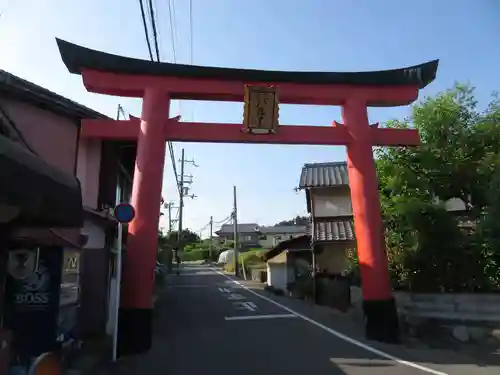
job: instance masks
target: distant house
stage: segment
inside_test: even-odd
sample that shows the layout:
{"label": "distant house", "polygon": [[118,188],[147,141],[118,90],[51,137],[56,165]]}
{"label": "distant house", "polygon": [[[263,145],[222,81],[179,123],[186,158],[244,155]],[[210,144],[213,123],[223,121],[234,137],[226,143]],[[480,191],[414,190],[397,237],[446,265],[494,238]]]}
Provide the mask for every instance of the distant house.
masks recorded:
{"label": "distant house", "polygon": [[[244,223],[238,225],[238,237],[239,243],[243,246],[248,246],[253,245],[258,246],[259,244],[258,240],[259,238],[258,224],[254,223]],[[234,228],[233,224],[223,224],[219,230],[215,232],[218,236],[221,242],[228,241],[228,240],[233,241],[234,239]]]}
{"label": "distant house", "polygon": [[[326,251],[319,255],[317,261],[322,267],[327,262],[326,268],[335,273],[342,271],[344,264],[345,250],[356,247],[352,207],[347,166],[347,162],[330,162],[328,163],[321,163],[305,164],[301,173],[299,188],[305,190],[306,196],[307,210],[311,215],[313,224],[308,233],[312,235],[314,242],[325,248]],[[454,198],[445,202],[445,206],[448,211],[458,215],[465,213],[465,204],[458,198]]]}
{"label": "distant house", "polygon": [[276,289],[280,289],[286,291],[291,283],[295,282],[301,273],[307,272],[309,263],[311,264],[312,255],[311,246],[311,238],[307,235],[303,235],[284,241],[283,241],[267,252],[263,257],[267,265],[267,285]]}
{"label": "distant house", "polygon": [[[255,247],[272,248],[282,241],[287,240],[306,234],[307,227],[303,226],[260,226],[255,223],[243,223],[238,225],[238,240],[242,247]],[[215,232],[221,242],[229,240],[234,240],[234,228],[233,224],[224,224],[219,230]]]}
{"label": "distant house", "polygon": [[346,266],[346,251],[356,246],[347,166],[346,162],[332,162],[330,163],[323,163],[305,164],[301,173],[299,188],[305,190],[307,209],[311,215],[312,221],[309,231],[318,250],[317,260],[317,266],[328,273],[335,274],[341,274]]}
{"label": "distant house", "polygon": [[289,240],[307,234],[307,226],[263,226],[259,228],[259,244],[264,248],[270,248],[274,247],[283,241]]}

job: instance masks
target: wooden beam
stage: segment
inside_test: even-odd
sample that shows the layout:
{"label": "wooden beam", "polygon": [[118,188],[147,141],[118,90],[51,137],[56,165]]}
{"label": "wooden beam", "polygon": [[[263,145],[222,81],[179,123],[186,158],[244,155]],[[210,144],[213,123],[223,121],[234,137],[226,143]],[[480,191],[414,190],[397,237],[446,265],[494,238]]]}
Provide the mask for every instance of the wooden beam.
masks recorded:
{"label": "wooden beam", "polygon": [[[251,143],[274,144],[345,145],[352,140],[346,128],[341,128],[314,126],[299,126],[291,125],[279,127],[277,134],[261,134],[257,135],[244,132],[242,124],[197,123],[179,122],[175,118],[164,121],[165,141],[222,143]],[[89,119],[82,121],[82,127],[81,136],[87,138],[130,140],[137,139],[140,131],[140,120],[135,118],[128,120],[111,120]]]}
{"label": "wooden beam", "polygon": [[413,102],[418,98],[419,88],[415,86],[370,86],[282,83],[242,82],[238,81],[213,80],[188,78],[130,75],[88,70],[83,70],[82,75],[84,84],[88,91],[110,95],[126,97],[143,97],[146,87],[154,87],[162,89],[171,99],[217,101],[232,101],[243,102],[245,84],[265,86],[274,85],[279,88],[280,103],[297,104],[326,105],[341,105],[349,98],[356,98],[366,102],[368,106],[394,106],[407,105]]}

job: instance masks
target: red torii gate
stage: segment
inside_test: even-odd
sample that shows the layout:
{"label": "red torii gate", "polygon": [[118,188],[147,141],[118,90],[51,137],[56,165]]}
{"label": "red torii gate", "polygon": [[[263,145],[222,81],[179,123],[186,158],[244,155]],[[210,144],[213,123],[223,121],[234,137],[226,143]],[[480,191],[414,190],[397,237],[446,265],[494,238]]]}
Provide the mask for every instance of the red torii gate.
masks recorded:
{"label": "red torii gate", "polygon": [[[288,72],[217,68],[153,62],[113,55],[85,48],[58,39],[57,43],[63,60],[70,72],[82,75],[84,84],[88,91],[102,94],[143,98],[141,119],[133,118],[124,121],[102,120],[83,120],[81,136],[89,138],[138,140],[137,153],[133,182],[132,203],[136,211],[136,216],[129,226],[129,237],[124,265],[119,334],[123,353],[138,353],[150,349],[152,334],[152,299],[154,270],[157,248],[157,236],[166,141],[332,145],[347,145],[348,167],[358,254],[360,263],[367,337],[386,342],[398,342],[398,319],[388,276],[376,172],[372,150],[372,146],[407,146],[420,144],[417,129],[385,129],[368,123],[367,106],[383,107],[408,105],[417,99],[419,90],[434,80],[439,60],[403,69],[373,72],[350,73]],[[179,117],[168,119],[170,99],[181,99],[221,101],[244,101],[245,85],[276,86],[281,102],[295,104],[333,105],[342,107],[343,124],[334,122],[332,127],[300,126],[279,126],[275,134],[252,134],[244,132],[242,124],[185,123],[179,121]]]}

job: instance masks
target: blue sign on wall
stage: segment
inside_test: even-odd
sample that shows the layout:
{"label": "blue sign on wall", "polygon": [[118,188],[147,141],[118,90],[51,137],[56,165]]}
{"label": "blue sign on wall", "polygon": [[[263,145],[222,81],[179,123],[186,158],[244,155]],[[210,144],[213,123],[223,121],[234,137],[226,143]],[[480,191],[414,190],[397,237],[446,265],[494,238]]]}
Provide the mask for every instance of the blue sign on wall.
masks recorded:
{"label": "blue sign on wall", "polygon": [[128,223],[132,221],[134,219],[135,215],[135,210],[131,204],[125,203],[121,203],[116,206],[114,210],[114,215],[117,220],[121,223]]}

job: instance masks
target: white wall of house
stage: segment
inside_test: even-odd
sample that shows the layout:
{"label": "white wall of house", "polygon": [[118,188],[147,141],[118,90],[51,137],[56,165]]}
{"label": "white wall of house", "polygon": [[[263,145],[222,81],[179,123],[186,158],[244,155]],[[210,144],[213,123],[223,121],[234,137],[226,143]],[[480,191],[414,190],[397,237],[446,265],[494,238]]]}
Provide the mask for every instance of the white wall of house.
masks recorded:
{"label": "white wall of house", "polygon": [[350,194],[350,190],[346,188],[341,188],[337,189],[330,189],[320,190],[312,189],[311,191],[313,208],[315,217],[324,217],[347,216],[352,215],[352,206]]}
{"label": "white wall of house", "polygon": [[286,290],[287,282],[287,268],[286,263],[267,263],[267,282],[268,286],[271,286],[278,289]]}
{"label": "white wall of house", "polygon": [[305,232],[303,233],[269,233],[263,234],[259,236],[259,244],[264,248],[271,248],[275,247],[278,243],[297,237],[307,234]]}
{"label": "white wall of house", "polygon": [[295,281],[295,274],[294,267],[290,264],[287,251],[284,251],[273,258],[269,259],[267,263],[267,285],[281,290],[286,291],[288,283]]}
{"label": "white wall of house", "polygon": [[105,247],[105,232],[103,228],[97,225],[90,220],[85,220],[84,225],[80,232],[82,234],[88,236],[88,240],[86,244],[85,244],[83,248],[97,249],[101,249]]}

